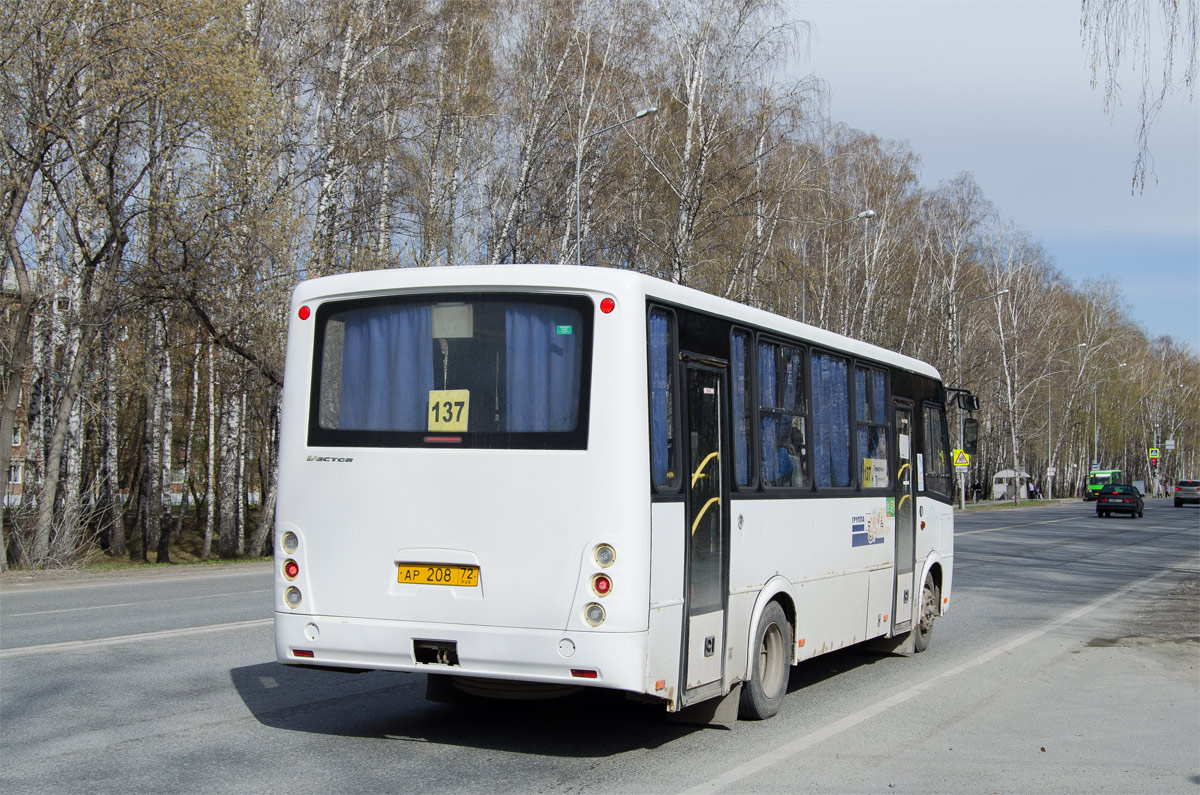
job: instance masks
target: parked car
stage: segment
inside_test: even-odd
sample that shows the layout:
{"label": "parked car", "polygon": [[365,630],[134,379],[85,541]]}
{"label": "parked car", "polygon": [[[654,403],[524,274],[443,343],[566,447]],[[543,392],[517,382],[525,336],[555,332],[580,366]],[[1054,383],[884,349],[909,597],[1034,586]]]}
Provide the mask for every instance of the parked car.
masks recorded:
{"label": "parked car", "polygon": [[1181,480],[1176,483],[1174,494],[1174,506],[1178,508],[1187,503],[1191,503],[1200,504],[1200,481],[1194,480]]}
{"label": "parked car", "polygon": [[1134,486],[1126,484],[1104,486],[1097,492],[1096,503],[1096,512],[1098,517],[1106,517],[1113,513],[1128,513],[1134,518],[1144,516],[1144,503],[1142,495]]}

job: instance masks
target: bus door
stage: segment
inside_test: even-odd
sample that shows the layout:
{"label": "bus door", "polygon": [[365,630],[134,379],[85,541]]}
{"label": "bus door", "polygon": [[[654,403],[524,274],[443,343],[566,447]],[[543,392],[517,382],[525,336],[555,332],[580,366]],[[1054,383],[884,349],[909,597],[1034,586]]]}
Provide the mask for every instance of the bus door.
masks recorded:
{"label": "bus door", "polygon": [[916,472],[915,441],[913,434],[913,408],[910,402],[894,401],[896,443],[896,475],[893,480],[895,484],[895,585],[892,630],[896,634],[911,630],[915,600],[914,593]]}
{"label": "bus door", "polygon": [[721,693],[725,642],[726,567],[729,530],[726,507],[728,503],[723,450],[725,363],[684,355],[685,385],[685,414],[688,466],[686,470],[686,580],[683,675],[685,683],[682,705]]}

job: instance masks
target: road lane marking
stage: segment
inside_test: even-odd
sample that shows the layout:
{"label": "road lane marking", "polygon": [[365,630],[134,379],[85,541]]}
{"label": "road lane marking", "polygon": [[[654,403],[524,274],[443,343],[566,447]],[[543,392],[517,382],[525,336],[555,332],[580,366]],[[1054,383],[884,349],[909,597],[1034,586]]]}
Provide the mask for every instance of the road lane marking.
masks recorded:
{"label": "road lane marking", "polygon": [[273,570],[273,561],[236,564],[227,568],[236,568],[236,571],[221,572],[213,571],[214,565],[194,567],[208,570],[195,573],[183,573],[180,568],[157,570],[131,570],[127,576],[121,569],[111,573],[93,575],[97,578],[89,582],[91,576],[83,575],[89,579],[58,582],[52,580],[22,579],[20,573],[7,575],[0,579],[0,592],[13,594],[49,590],[64,590],[87,589],[134,585],[150,585],[188,581],[260,576]]}
{"label": "road lane marking", "polygon": [[1073,516],[1059,519],[1046,520],[1035,522],[1029,522],[1011,525],[984,528],[966,531],[955,531],[954,536],[957,537],[985,533],[1003,530],[1021,529],[1026,527],[1070,521],[1077,519],[1078,517]]}
{"label": "road lane marking", "polygon": [[[145,601],[135,603],[123,603],[104,605],[97,605],[41,611],[17,613],[13,613],[6,616],[8,618],[66,613],[80,611],[86,611],[128,607],[145,607]],[[170,602],[197,600],[204,600],[224,597],[270,593],[272,589],[264,589],[245,592],[234,592],[219,594],[210,594],[186,597],[180,597],[154,600],[155,604]]]}
{"label": "road lane marking", "polygon": [[54,643],[0,650],[0,659],[4,659],[41,654],[51,654],[60,652],[93,649],[159,639],[183,637],[229,630],[267,626],[273,624],[273,618],[246,621],[134,634],[89,640]]}
{"label": "road lane marking", "polygon": [[1135,582],[1068,613],[1032,631],[1007,642],[968,661],[933,676],[924,682],[913,686],[742,764],[712,779],[683,791],[683,795],[697,795],[734,789],[739,782],[787,760],[791,757],[911,699],[937,685],[941,680],[953,677],[984,664],[1048,634],[1138,589],[1149,585],[1166,576],[1195,566],[1198,562],[1190,561],[1185,564],[1177,564],[1150,577]]}

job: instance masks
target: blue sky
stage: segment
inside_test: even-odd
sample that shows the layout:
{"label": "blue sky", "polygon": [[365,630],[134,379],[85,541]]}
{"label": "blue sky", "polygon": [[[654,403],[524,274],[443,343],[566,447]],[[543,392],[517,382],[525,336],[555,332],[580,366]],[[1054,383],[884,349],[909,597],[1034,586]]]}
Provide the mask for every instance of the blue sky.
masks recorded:
{"label": "blue sky", "polygon": [[1106,116],[1101,91],[1092,87],[1080,30],[1079,0],[794,0],[790,13],[814,25],[808,50],[800,55],[797,70],[827,81],[831,117],[856,128],[906,142],[922,159],[922,182],[929,189],[963,171],[971,172],[998,210],[1041,242],[1057,267],[1076,285],[1099,277],[1117,282],[1131,316],[1152,337],[1169,335],[1200,353],[1200,100],[1177,93],[1163,111],[1150,139],[1155,168],[1141,194],[1131,194],[1132,164],[1136,154],[1138,77],[1131,64],[1121,72],[1123,106]]}

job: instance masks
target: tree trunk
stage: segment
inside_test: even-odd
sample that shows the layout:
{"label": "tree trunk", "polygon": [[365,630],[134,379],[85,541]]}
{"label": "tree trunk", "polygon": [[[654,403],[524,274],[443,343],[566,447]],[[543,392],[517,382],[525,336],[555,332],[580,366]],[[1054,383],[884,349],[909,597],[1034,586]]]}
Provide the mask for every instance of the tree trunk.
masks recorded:
{"label": "tree trunk", "polygon": [[206,514],[204,537],[201,558],[206,561],[211,555],[215,514],[215,463],[216,455],[217,415],[215,409],[215,359],[217,348],[211,341],[208,346],[208,381],[207,385],[208,419],[206,481],[206,492],[205,496]]}

